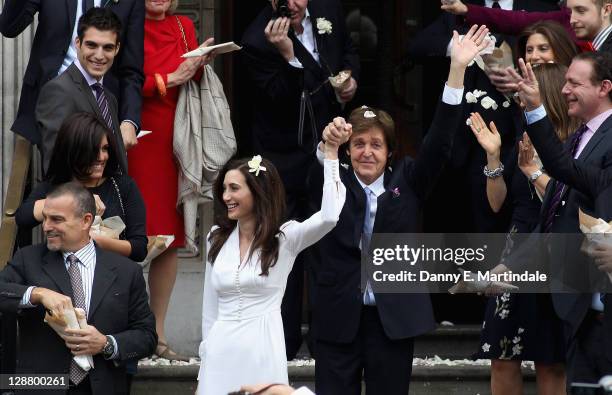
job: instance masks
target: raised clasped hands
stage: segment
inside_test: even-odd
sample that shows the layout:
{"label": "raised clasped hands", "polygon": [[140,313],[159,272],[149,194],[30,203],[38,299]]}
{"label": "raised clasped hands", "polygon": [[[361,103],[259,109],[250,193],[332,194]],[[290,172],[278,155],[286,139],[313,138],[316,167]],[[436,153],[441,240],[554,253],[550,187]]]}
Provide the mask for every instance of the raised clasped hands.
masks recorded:
{"label": "raised clasped hands", "polygon": [[281,17],[269,21],[264,31],[265,36],[268,42],[275,46],[283,58],[287,61],[291,61],[294,57],[294,52],[293,43],[288,36],[291,20],[285,17]]}
{"label": "raised clasped hands", "polygon": [[451,67],[459,67],[466,68],[469,64],[482,50],[486,48],[489,42],[487,38],[489,30],[485,25],[473,25],[461,40],[457,31],[453,31],[453,36],[450,55],[451,59]]}
{"label": "raised clasped hands", "polygon": [[345,119],[341,117],[337,117],[325,127],[322,137],[326,147],[332,148],[337,150],[338,147],[348,141],[352,133],[352,126],[349,122],[348,124]]}
{"label": "raised clasped hands", "polygon": [[514,90],[518,92],[519,97],[522,103],[524,104],[527,111],[531,111],[537,108],[542,104],[540,94],[538,82],[532,67],[531,64],[527,63],[521,58],[519,61],[519,67],[521,74],[517,73],[517,71],[512,68],[507,68],[508,73],[511,75],[514,81],[511,85]]}

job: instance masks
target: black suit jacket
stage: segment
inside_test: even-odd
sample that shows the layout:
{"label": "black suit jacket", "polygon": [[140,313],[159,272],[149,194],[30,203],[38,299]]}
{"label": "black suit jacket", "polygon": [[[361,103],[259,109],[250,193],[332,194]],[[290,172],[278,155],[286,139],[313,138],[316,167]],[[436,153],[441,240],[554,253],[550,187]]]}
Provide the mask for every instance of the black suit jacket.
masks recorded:
{"label": "black suit jacket", "polygon": [[[581,209],[586,212],[593,210],[590,214],[608,221],[612,220],[612,167],[599,168],[600,164],[605,164],[611,161],[612,152],[608,151],[605,155],[608,157],[603,163],[592,163],[585,160],[590,157],[597,144],[610,142],[612,131],[612,115],[602,125],[585,148],[590,150],[584,158],[582,152],[578,160],[573,159],[556,135],[548,117],[527,127],[527,131],[549,175],[556,180],[562,182],[586,197],[592,204],[579,205]],[[584,320],[583,309],[588,309],[590,305],[590,294],[575,296],[575,316],[573,322],[574,327]],[[609,291],[606,296],[604,317],[605,333],[612,333],[612,295]],[[603,339],[608,357],[612,361],[612,336],[607,336]],[[591,144],[594,137],[598,137],[598,141]],[[573,216],[577,217],[577,213],[573,212]],[[608,149],[612,148],[609,144]]]}
{"label": "black suit jacket", "polygon": [[[42,140],[43,170],[47,171],[57,135],[61,125],[68,116],[78,112],[88,112],[96,115],[103,120],[102,114],[92,91],[81,72],[76,65],[72,64],[66,71],[43,86],[35,110],[37,124]],[[117,115],[117,101],[110,91],[105,87],[105,94],[107,98],[113,123],[113,131],[116,138],[117,146],[118,161],[123,173],[127,175],[127,155],[119,127],[119,121]]]}
{"label": "black suit jacket", "polygon": [[[303,64],[303,69],[293,67],[281,56],[276,48],[265,39],[264,29],[272,17],[272,9],[269,4],[248,27],[242,39],[243,49],[241,53],[251,81],[250,103],[252,104],[252,121],[250,125],[254,151],[271,160],[278,169],[288,191],[303,191],[308,170],[314,159],[314,150],[324,128],[334,117],[341,114],[341,108],[329,83],[326,83],[328,77],[346,69],[352,70],[354,79],[359,79],[359,64],[358,57],[346,30],[344,13],[338,0],[310,0],[308,6],[320,60],[319,65],[292,32],[290,34],[294,47],[295,57]],[[309,92],[315,119],[311,119],[307,110],[304,121],[302,145],[298,141],[300,98],[303,91]],[[326,17],[332,24],[332,34],[319,34],[316,28],[316,18]],[[313,123],[316,136],[311,135]]]}
{"label": "black suit jacket", "polygon": [[603,44],[600,49],[600,51],[604,51],[607,52],[612,53],[612,33],[610,34],[609,34],[606,40]]}
{"label": "black suit jacket", "polygon": [[[56,77],[70,44],[76,16],[76,10],[79,0],[6,0],[0,16],[0,32],[6,37],[16,37],[30,25],[37,13],[38,24],[23,82],[17,116],[11,129],[39,146],[42,140],[35,123],[34,110],[40,91],[44,84]],[[141,90],[144,79],[143,69],[144,51],[144,2],[140,0],[102,0],[100,4],[111,9],[120,19],[123,27],[120,38],[121,49],[110,71],[104,78],[104,85],[113,93],[120,103],[119,120],[131,120],[140,126],[141,100]]]}
{"label": "black suit jacket", "polygon": [[[315,289],[313,315],[313,325],[316,338],[323,340],[344,343],[352,342],[359,330],[363,295],[360,290],[361,268],[361,256],[360,243],[363,226],[366,201],[365,193],[358,181],[352,168],[345,169],[341,167],[341,178],[347,189],[346,201],[336,227],[317,244],[319,259],[315,267]],[[431,191],[444,165],[450,156],[454,135],[461,120],[462,106],[440,103],[436,115],[416,160],[406,156],[393,166],[393,171],[387,170],[384,177],[385,192],[378,197],[377,209],[373,233],[415,233],[419,231],[420,215],[422,204]],[[381,321],[387,336],[391,339],[402,339],[416,336],[433,329],[435,323],[429,294],[416,293],[394,294],[376,293],[375,298]]]}
{"label": "black suit jacket", "polygon": [[[140,266],[125,257],[96,247],[96,263],[87,323],[96,327],[100,333],[115,336],[119,350],[118,362],[105,360],[100,353],[93,358],[95,367],[89,373],[93,394],[127,394],[124,362],[129,359],[143,358],[153,354],[157,341],[154,317],[149,307],[144,279]],[[70,279],[61,252],[49,251],[42,243],[19,250],[0,274],[0,312],[18,312],[19,334],[17,373],[45,373],[68,374],[71,355],[63,340],[43,321],[45,313],[44,306],[18,309],[23,295],[29,286],[40,286],[73,297]]]}

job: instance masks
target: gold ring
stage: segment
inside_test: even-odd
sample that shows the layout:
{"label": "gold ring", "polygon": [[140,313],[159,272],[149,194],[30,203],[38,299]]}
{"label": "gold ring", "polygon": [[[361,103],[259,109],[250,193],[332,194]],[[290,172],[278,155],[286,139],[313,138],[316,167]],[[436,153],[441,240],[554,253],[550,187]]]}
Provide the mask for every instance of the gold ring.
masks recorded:
{"label": "gold ring", "polygon": [[482,131],[481,130],[481,128],[477,127],[476,130],[478,132]]}
{"label": "gold ring", "polygon": [[76,351],[80,351],[80,346],[81,345],[77,344],[76,349]]}

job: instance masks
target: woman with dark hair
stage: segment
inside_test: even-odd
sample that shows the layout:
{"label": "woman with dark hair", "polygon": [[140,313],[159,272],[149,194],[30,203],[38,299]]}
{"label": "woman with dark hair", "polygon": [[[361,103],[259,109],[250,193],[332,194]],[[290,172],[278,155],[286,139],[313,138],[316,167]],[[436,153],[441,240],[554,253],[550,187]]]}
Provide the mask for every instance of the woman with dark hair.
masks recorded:
{"label": "woman with dark hair", "polygon": [[[535,361],[538,395],[553,395],[565,393],[565,351],[562,321],[555,315],[550,294],[515,294],[505,293],[489,299],[482,329],[480,347],[474,358],[491,358],[491,390],[494,395],[523,394],[521,361]],[[504,164],[509,171],[502,177],[487,177],[487,196],[492,209],[497,212],[507,199],[513,206],[511,226],[502,260],[525,239],[519,233],[528,234],[534,230],[540,217],[541,200],[550,178],[543,170],[525,132],[518,148]],[[527,60],[535,65],[534,70],[540,86],[544,105],[560,139],[565,140],[578,126],[578,121],[568,116],[568,106],[561,92],[565,81],[566,65],[559,63],[545,63],[558,60],[556,47],[543,51],[539,50],[528,53],[529,44],[525,46]],[[494,122],[487,126],[479,114],[475,113],[470,118],[472,131],[487,154],[487,169],[500,168],[501,160],[500,156],[501,140]],[[533,32],[523,42],[529,42],[538,29],[528,29]],[[533,56],[536,51],[544,53]],[[511,186],[509,192],[505,185]]]}
{"label": "woman with dark hair", "polygon": [[43,221],[42,211],[46,195],[54,186],[74,180],[79,181],[93,193],[96,201],[97,213],[103,219],[115,216],[120,216],[126,226],[118,240],[102,235],[92,234],[92,238],[100,247],[126,256],[135,261],[142,261],[147,255],[147,239],[145,231],[145,212],[143,200],[135,183],[130,177],[120,174],[119,169],[115,137],[102,120],[89,113],[76,113],[66,119],[58,132],[57,139],[51,157],[49,168],[44,181],[35,188],[17,210],[15,217],[17,225],[23,229],[31,229]]}
{"label": "woman with dark hair", "polygon": [[[219,208],[213,228],[207,237],[207,257],[203,299],[202,341],[198,350],[202,361],[199,373],[197,394],[225,394],[236,390],[245,383],[288,383],[287,365],[281,309],[281,305],[288,277],[296,257],[301,251],[315,243],[335,226],[345,201],[346,190],[339,178],[338,145],[329,143],[325,145],[324,182],[321,210],[303,222],[291,221],[285,222],[285,192],[280,176],[271,162],[258,156],[248,159],[232,160],[221,171],[214,185],[215,202]],[[344,135],[346,141],[351,132],[347,131]]]}
{"label": "woman with dark hair", "polygon": [[568,33],[557,22],[544,20],[533,24],[525,28],[518,37],[516,51],[518,56],[516,64],[518,64],[518,57],[524,57],[526,62],[533,64],[548,63],[558,63],[567,67],[571,63],[572,59],[578,52],[577,48]]}

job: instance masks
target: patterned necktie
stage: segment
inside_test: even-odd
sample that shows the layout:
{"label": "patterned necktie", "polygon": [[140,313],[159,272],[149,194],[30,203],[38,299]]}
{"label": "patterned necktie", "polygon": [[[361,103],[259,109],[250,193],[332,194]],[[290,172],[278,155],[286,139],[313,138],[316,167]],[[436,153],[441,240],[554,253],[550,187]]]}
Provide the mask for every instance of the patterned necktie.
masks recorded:
{"label": "patterned necktie", "polygon": [[106,97],[103,86],[99,82],[91,85],[92,89],[96,92],[96,100],[103,117],[108,126],[110,130],[114,132],[112,119],[111,116],[107,98]]}
{"label": "patterned necktie", "polygon": [[499,3],[499,1],[495,0],[494,2],[493,0],[492,8],[500,9],[501,7]]}
{"label": "patterned necktie", "polygon": [[[87,311],[82,281],[81,273],[79,267],[79,260],[74,254],[70,254],[66,259],[69,264],[68,271],[73,292],[73,306]],[[75,361],[73,357],[71,361],[70,370],[70,380],[77,385],[89,374],[81,368]]]}
{"label": "patterned necktie", "polygon": [[[555,180],[553,197],[547,211],[543,228],[545,233],[550,233],[553,225],[554,218],[561,202],[561,199],[566,185]],[[572,158],[574,158],[580,143],[581,138],[588,129],[587,125],[582,125],[571,137],[570,145]]]}

